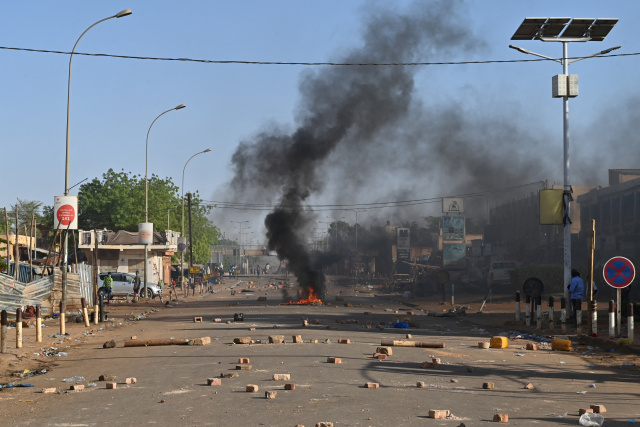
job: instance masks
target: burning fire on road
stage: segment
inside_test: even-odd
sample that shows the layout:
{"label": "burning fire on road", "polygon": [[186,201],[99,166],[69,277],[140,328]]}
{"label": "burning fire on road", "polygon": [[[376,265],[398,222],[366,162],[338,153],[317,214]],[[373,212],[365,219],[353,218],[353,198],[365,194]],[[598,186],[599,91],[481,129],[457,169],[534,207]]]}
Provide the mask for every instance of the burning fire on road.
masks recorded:
{"label": "burning fire on road", "polygon": [[[319,297],[311,286],[307,286],[307,297],[301,297],[298,301],[294,301],[290,299],[288,302],[284,302],[279,305],[302,305],[319,304],[323,304],[322,300]],[[298,294],[302,294],[302,290],[300,290]]]}

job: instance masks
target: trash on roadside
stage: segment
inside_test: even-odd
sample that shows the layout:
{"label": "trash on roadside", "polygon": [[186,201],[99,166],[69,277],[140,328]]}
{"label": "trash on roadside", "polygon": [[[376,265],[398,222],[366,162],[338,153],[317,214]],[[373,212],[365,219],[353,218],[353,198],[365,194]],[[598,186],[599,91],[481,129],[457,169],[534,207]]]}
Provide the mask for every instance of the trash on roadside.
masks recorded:
{"label": "trash on roadside", "polygon": [[604,419],[602,415],[594,413],[585,413],[580,416],[579,425],[589,427],[599,427],[603,425]]}
{"label": "trash on roadside", "polygon": [[62,380],[62,381],[67,382],[78,382],[85,381],[85,378],[82,376],[72,376],[74,377],[67,378]]}

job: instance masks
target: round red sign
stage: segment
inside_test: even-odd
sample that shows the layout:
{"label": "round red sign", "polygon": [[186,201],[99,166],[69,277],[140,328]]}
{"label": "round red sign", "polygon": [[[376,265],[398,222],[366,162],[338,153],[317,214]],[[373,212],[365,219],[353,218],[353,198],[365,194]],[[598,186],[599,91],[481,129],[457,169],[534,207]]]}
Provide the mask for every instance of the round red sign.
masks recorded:
{"label": "round red sign", "polygon": [[57,211],[57,218],[61,226],[69,226],[75,219],[75,210],[73,206],[69,204],[60,206]]}
{"label": "round red sign", "polygon": [[623,288],[629,285],[634,280],[635,274],[635,268],[631,261],[627,258],[618,256],[611,259],[605,264],[603,271],[603,275],[606,282],[611,286],[617,288]]}

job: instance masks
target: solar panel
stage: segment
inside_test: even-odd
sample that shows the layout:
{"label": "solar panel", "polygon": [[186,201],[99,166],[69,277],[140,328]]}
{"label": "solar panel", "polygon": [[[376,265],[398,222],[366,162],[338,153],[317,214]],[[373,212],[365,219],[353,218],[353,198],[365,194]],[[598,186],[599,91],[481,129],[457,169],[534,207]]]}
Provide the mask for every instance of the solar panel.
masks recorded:
{"label": "solar panel", "polygon": [[590,35],[592,41],[603,41],[608,34],[616,24],[618,21],[618,19],[602,19],[598,18],[595,22],[591,28]]}
{"label": "solar panel", "polygon": [[576,18],[571,21],[562,34],[562,38],[582,38],[587,36],[588,29],[594,21],[594,18]]}
{"label": "solar panel", "polygon": [[541,36],[548,37],[557,37],[562,31],[572,18],[565,17],[559,18],[550,17],[546,22],[542,28]]}
{"label": "solar panel", "polygon": [[547,20],[547,18],[525,18],[522,23],[516,31],[510,40],[533,40],[538,34],[540,30],[544,24]]}

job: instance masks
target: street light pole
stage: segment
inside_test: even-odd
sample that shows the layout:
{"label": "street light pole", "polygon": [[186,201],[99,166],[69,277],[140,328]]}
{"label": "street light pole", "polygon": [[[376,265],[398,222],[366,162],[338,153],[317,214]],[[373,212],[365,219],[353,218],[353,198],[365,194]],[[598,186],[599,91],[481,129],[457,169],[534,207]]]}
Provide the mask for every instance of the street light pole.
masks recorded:
{"label": "street light pole", "polygon": [[[173,108],[165,111],[156,117],[149,127],[147,134],[146,140],[145,163],[145,223],[148,223],[148,146],[149,136],[151,129],[156,121],[163,115],[171,111],[185,108],[187,106],[185,104],[181,104]],[[144,297],[147,298],[148,296],[148,265],[148,243],[144,243]],[[153,240],[153,230],[151,230],[152,238]]]}
{"label": "street light pole", "polygon": [[577,92],[571,93],[568,67],[570,63],[597,56],[606,54],[621,47],[617,46],[591,55],[572,59],[568,57],[568,42],[602,41],[617,22],[617,19],[607,19],[603,20],[595,19],[548,18],[526,18],[511,39],[516,40],[537,40],[545,42],[561,42],[563,46],[563,54],[562,59],[553,58],[512,45],[508,46],[522,53],[540,57],[560,63],[563,67],[563,73],[562,78],[566,79],[566,92],[562,95],[553,96],[563,98],[563,154],[564,158],[563,175],[564,183],[563,187],[564,213],[563,223],[564,229],[563,261],[564,271],[563,278],[565,299],[568,295],[567,285],[571,280],[571,211],[572,191],[569,178],[570,160],[569,144],[570,140],[569,125],[569,98],[577,96]]}
{"label": "street light pole", "polygon": [[[66,129],[66,142],[65,165],[65,176],[64,195],[69,196],[69,141],[70,119],[70,97],[71,77],[72,61],[74,53],[79,42],[86,33],[92,28],[100,23],[113,18],[119,18],[133,14],[130,9],[125,9],[112,16],[103,19],[96,22],[87,28],[80,36],[77,40],[71,52],[69,61],[68,82]],[[67,288],[68,242],[68,229],[65,233],[64,248],[64,255],[62,285],[62,301],[66,304],[67,296]]]}
{"label": "street light pole", "polygon": [[[184,211],[185,207],[184,196],[184,181],[185,171],[187,166],[191,159],[200,154],[206,153],[212,150],[208,148],[204,150],[193,155],[188,159],[183,168],[182,181],[182,207],[181,230],[181,235],[184,239],[185,236],[184,223]],[[183,265],[184,257],[184,252],[181,252],[180,277],[180,285],[182,289],[184,277]]]}

